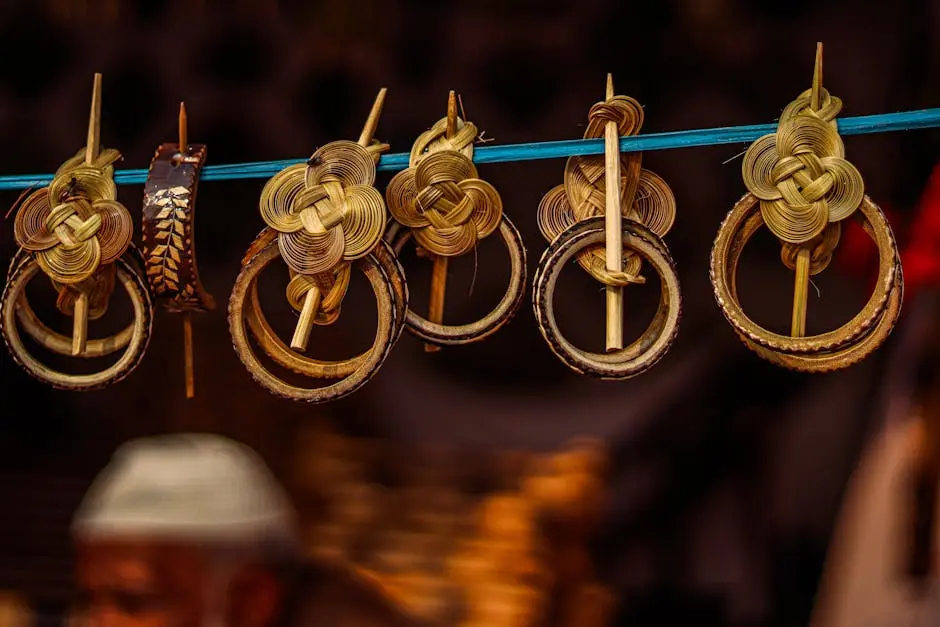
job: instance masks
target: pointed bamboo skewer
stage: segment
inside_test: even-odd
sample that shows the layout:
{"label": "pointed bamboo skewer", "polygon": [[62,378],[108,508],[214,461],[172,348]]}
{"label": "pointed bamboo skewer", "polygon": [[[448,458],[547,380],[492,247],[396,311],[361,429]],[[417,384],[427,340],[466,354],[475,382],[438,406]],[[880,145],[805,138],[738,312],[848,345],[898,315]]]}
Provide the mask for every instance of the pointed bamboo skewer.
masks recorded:
{"label": "pointed bamboo skewer", "polygon": [[[609,272],[622,272],[623,245],[622,238],[622,220],[620,190],[620,155],[618,125],[616,121],[607,121],[605,128],[605,176],[606,186],[605,197],[606,201],[605,212],[606,267]],[[606,348],[609,353],[623,348],[623,288],[618,286],[606,286]],[[615,96],[612,74],[607,74],[606,99],[610,100]]]}
{"label": "pointed bamboo skewer", "polygon": [[[791,337],[804,337],[808,300],[809,277],[811,254],[811,249],[809,245],[803,245],[798,250],[796,259],[791,326]],[[812,84],[810,108],[814,111],[818,111],[821,106],[821,96],[823,65],[823,46],[821,42],[817,42],[816,54]]]}
{"label": "pointed bamboo skewer", "polygon": [[[191,311],[183,311],[184,350],[186,397],[191,399],[195,397],[194,368],[193,333]],[[188,154],[188,120],[185,103],[181,101],[178,120],[178,150],[182,158]]]}
{"label": "pointed bamboo skewer", "polygon": [[[92,165],[100,153],[100,129],[102,86],[102,74],[94,73],[93,88],[85,153],[85,165]],[[74,305],[73,315],[72,356],[82,355],[86,350],[89,299],[86,291],[80,290]]]}
{"label": "pointed bamboo skewer", "polygon": [[[302,351],[306,350],[315,317],[318,311],[322,297],[321,291],[317,286],[313,286],[307,291],[302,309],[294,331],[290,346],[292,350]],[[384,104],[387,88],[381,88],[375,100],[357,143],[364,148],[370,145],[375,134]]]}
{"label": "pointed bamboo skewer", "polygon": [[[432,259],[432,269],[428,320],[432,323],[440,325],[443,321],[444,308],[446,293],[446,287],[448,264],[448,257],[439,255],[434,255],[429,253]],[[457,131],[457,101],[455,92],[451,90],[448,98],[446,122],[446,138],[451,140]],[[431,344],[425,344],[424,348],[425,352],[438,352],[441,347]]]}

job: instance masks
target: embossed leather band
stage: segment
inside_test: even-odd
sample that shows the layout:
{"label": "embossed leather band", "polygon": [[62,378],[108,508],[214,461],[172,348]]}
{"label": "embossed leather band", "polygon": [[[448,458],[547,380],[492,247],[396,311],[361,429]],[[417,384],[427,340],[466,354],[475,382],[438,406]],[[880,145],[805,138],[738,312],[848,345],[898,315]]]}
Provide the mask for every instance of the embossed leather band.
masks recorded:
{"label": "embossed leather band", "polygon": [[200,281],[197,267],[194,237],[194,211],[199,175],[206,159],[206,145],[190,144],[186,155],[180,154],[178,144],[166,143],[159,146],[152,160],[145,187],[142,214],[142,244],[148,281],[154,294],[167,309],[174,311],[212,311],[215,307],[214,298],[204,289]]}

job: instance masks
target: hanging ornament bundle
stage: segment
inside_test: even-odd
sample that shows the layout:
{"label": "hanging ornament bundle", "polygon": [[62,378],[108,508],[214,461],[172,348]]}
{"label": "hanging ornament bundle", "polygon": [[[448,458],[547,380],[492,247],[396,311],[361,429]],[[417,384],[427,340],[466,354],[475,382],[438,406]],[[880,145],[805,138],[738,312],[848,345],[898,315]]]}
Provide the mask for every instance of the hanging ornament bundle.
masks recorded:
{"label": "hanging ornament bundle", "polygon": [[[539,264],[533,287],[534,311],[542,334],[555,354],[574,371],[607,379],[626,379],[647,371],[665,355],[677,334],[681,307],[681,298],[675,265],[662,238],[673,225],[676,209],[674,197],[668,185],[654,173],[641,168],[642,152],[621,154],[618,147],[619,136],[637,134],[643,122],[643,109],[635,99],[614,94],[612,77],[608,76],[606,99],[591,108],[585,138],[605,136],[605,153],[603,157],[573,157],[566,163],[564,184],[549,191],[541,201],[538,215],[540,231],[550,243]],[[577,348],[562,336],[555,318],[553,300],[556,284],[562,269],[572,257],[590,275],[605,286],[607,305],[606,354],[590,353]],[[624,287],[646,283],[641,271],[645,263],[658,274],[662,285],[658,309],[652,322],[640,338],[625,347],[622,332]]]}
{"label": "hanging ornament bundle", "polygon": [[[395,221],[384,238],[391,243],[396,254],[400,254],[408,239],[413,238],[423,255],[432,259],[432,281],[428,316],[424,318],[410,308],[406,316],[406,326],[411,333],[427,342],[426,349],[432,352],[443,346],[467,344],[485,339],[504,325],[518,309],[524,296],[526,273],[526,253],[520,233],[503,211],[502,200],[493,186],[480,178],[472,161],[474,144],[479,136],[476,125],[458,118],[456,96],[452,90],[449,96],[447,115],[418,137],[409,155],[409,167],[393,177],[386,191],[389,211]],[[479,242],[497,231],[506,246],[510,260],[510,280],[504,296],[490,313],[478,321],[460,325],[444,325],[443,317],[448,259],[474,252]]]}
{"label": "hanging ornament bundle", "polygon": [[[664,357],[678,334],[682,299],[675,264],[663,239],[676,221],[676,201],[666,181],[642,166],[642,153],[623,144],[639,138],[645,112],[635,99],[616,95],[609,75],[606,97],[591,108],[584,140],[477,149],[479,128],[459,115],[456,95],[450,92],[446,115],[417,137],[409,154],[381,157],[390,147],[374,139],[387,90],[380,90],[358,141],[335,141],[319,148],[307,161],[283,167],[264,185],[258,206],[266,227],[248,247],[228,301],[228,323],[235,351],[254,380],[275,395],[316,404],[348,396],[373,379],[406,328],[432,351],[484,340],[503,327],[516,314],[525,294],[527,253],[519,232],[505,213],[500,192],[477,171],[476,162],[568,155],[562,184],[547,192],[538,207],[538,227],[548,243],[532,280],[532,304],[538,326],[551,351],[574,372],[620,381],[646,372]],[[122,380],[140,363],[151,335],[154,302],[183,316],[186,395],[195,395],[191,314],[215,310],[215,301],[200,281],[195,252],[194,209],[199,179],[259,175],[267,164],[205,167],[206,145],[189,144],[185,107],[181,106],[178,142],[160,144],[147,172],[117,172],[124,182],[145,181],[140,251],[132,242],[133,224],[128,210],[117,200],[114,165],[120,153],[100,147],[101,75],[95,75],[87,145],[19,205],[13,225],[17,245],[0,302],[0,332],[14,360],[35,378],[60,389],[91,390]],[[785,108],[773,132],[757,139],[744,154],[742,173],[747,192],[720,225],[710,258],[710,277],[718,306],[744,344],[761,357],[785,368],[818,373],[852,366],[881,346],[899,318],[903,288],[901,265],[892,230],[880,209],[865,194],[861,174],[846,158],[837,118],[843,104],[822,87],[822,48],[818,46],[813,85]],[[828,267],[846,219],[857,219],[879,249],[876,288],[860,312],[837,330],[806,336],[808,280]],[[782,262],[795,273],[791,334],[772,333],[749,318],[742,309],[735,280],[742,250],[763,225],[780,241]],[[497,235],[508,251],[510,272],[506,291],[493,310],[478,320],[456,325],[443,319],[449,261],[476,253],[480,241]],[[604,288],[606,303],[606,351],[598,354],[576,347],[560,332],[553,305],[559,276],[571,260]],[[360,355],[341,360],[316,359],[310,343],[313,326],[330,327],[340,316],[353,270],[363,272],[376,299],[378,317],[372,346]],[[268,266],[287,269],[286,303],[299,315],[289,343],[278,336],[262,310],[258,281]],[[640,337],[627,344],[623,338],[624,295],[645,292],[648,279],[655,276],[660,286],[657,313]],[[424,316],[409,306],[409,288],[398,256],[411,241],[432,266],[429,306]],[[55,289],[57,309],[74,321],[71,337],[56,332],[39,319],[28,301],[26,287],[43,273]],[[118,283],[129,296],[134,320],[122,330],[105,338],[88,338],[88,323],[104,316]],[[24,335],[49,352],[80,359],[120,355],[114,363],[90,374],[68,374],[44,364],[27,350]],[[685,145],[676,138],[658,138],[659,146],[700,145],[735,140],[734,129],[715,129],[714,138]],[[940,125],[940,110],[901,114],[923,127]],[[399,170],[382,194],[375,186],[377,167]],[[314,385],[293,384],[271,370],[261,356]],[[501,150],[509,156],[480,159],[480,152]],[[31,186],[29,177],[2,177],[24,187]],[[884,129],[908,128],[883,121]]]}
{"label": "hanging ornament bundle", "polygon": [[[32,192],[18,208],[14,223],[14,235],[19,248],[11,263],[0,304],[0,331],[12,356],[29,374],[53,387],[71,390],[93,390],[123,379],[140,363],[150,338],[152,323],[152,300],[145,278],[145,264],[138,250],[131,242],[133,225],[129,212],[117,199],[113,165],[121,156],[117,150],[100,148],[102,76],[95,74],[87,143],[74,157],[61,165],[49,186]],[[74,321],[72,337],[67,337],[51,329],[36,316],[27,297],[26,288],[41,272],[50,280],[57,294],[56,308]],[[21,331],[50,352],[81,358],[101,357],[124,350],[116,362],[100,371],[89,374],[71,374],[58,371],[42,363],[29,352],[20,335]],[[134,321],[119,333],[105,338],[87,339],[88,321],[99,319],[107,312],[112,294],[117,283],[124,288],[132,304]]]}
{"label": "hanging ornament bundle", "polygon": [[[864,359],[884,342],[898,319],[903,296],[903,281],[900,260],[893,233],[882,211],[864,193],[863,177],[847,159],[835,118],[843,104],[822,87],[822,48],[819,44],[812,88],[790,103],[781,114],[776,133],[759,138],[746,152],[741,169],[748,192],[731,210],[720,227],[711,255],[711,277],[717,301],[724,315],[746,346],[763,358],[783,367],[810,372],[824,372],[847,367]],[[880,258],[875,289],[863,309],[837,330],[806,337],[805,333],[809,276],[819,274],[829,265],[841,233],[841,222],[850,218],[858,219],[877,247]],[[766,226],[781,243],[781,261],[795,273],[791,334],[785,335],[772,332],[752,321],[741,308],[735,280],[740,256],[747,242],[761,226]]]}
{"label": "hanging ornament bundle", "polygon": [[[276,395],[295,400],[322,402],[347,396],[369,381],[378,371],[401,334],[408,305],[408,294],[401,265],[382,238],[386,224],[385,200],[375,187],[375,163],[388,146],[373,140],[387,91],[380,90],[358,142],[339,140],[319,148],[306,163],[286,168],[266,183],[259,202],[261,214],[268,227],[255,239],[245,257],[229,301],[229,324],[235,350],[255,381]],[[338,319],[354,265],[366,275],[375,295],[379,315],[374,341],[367,353],[342,361],[326,361],[304,356],[313,324],[330,325]],[[300,313],[290,347],[279,338],[264,317],[258,297],[257,279],[262,270],[280,257],[291,273],[285,298]],[[263,351],[277,364],[311,380],[337,380],[321,387],[306,388],[288,383],[266,368],[251,347],[248,329]]]}

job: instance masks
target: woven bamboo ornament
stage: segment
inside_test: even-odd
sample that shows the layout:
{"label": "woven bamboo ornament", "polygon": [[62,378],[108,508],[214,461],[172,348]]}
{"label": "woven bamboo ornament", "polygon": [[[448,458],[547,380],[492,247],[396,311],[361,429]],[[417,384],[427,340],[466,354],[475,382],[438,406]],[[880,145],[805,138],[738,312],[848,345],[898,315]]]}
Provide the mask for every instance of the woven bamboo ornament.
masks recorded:
{"label": "woven bamboo ornament", "polygon": [[147,277],[153,293],[168,311],[183,313],[186,397],[193,398],[195,393],[191,312],[207,312],[215,309],[215,300],[204,288],[200,280],[196,260],[194,236],[195,204],[199,177],[206,158],[206,146],[188,143],[188,124],[185,105],[181,102],[178,122],[179,142],[161,144],[153,157],[145,186],[142,213],[142,250],[147,266]]}
{"label": "woven bamboo ornament", "polygon": [[[450,91],[446,115],[414,142],[409,158],[409,167],[393,177],[386,192],[389,211],[396,222],[386,234],[386,240],[392,242],[394,250],[399,253],[408,239],[413,238],[422,254],[432,259],[432,281],[428,318],[423,318],[412,310],[407,312],[406,325],[410,332],[426,341],[429,352],[442,346],[465,344],[482,340],[501,328],[517,311],[525,292],[526,252],[519,232],[503,212],[502,200],[493,186],[479,178],[472,160],[474,143],[478,137],[477,126],[458,118],[455,92]],[[498,230],[509,253],[511,270],[509,284],[503,298],[491,312],[478,321],[460,325],[442,325],[448,260],[472,252],[480,241]]]}
{"label": "woven bamboo ornament", "polygon": [[[401,333],[408,297],[401,266],[381,238],[385,227],[385,202],[374,186],[376,160],[389,146],[372,141],[387,90],[381,89],[358,142],[335,141],[318,149],[307,163],[287,167],[266,183],[259,205],[268,228],[258,236],[246,255],[229,303],[229,325],[236,351],[254,379],[272,393],[288,398],[310,402],[323,402],[346,396],[365,384],[377,372]],[[365,273],[377,298],[378,322],[373,347],[364,354],[344,361],[320,361],[298,353],[306,349],[312,324],[329,325],[338,318],[354,262]],[[256,280],[261,271],[278,257],[284,260],[291,275],[286,298],[301,313],[289,348],[278,338],[264,318],[258,302]],[[267,370],[249,346],[245,322],[261,348],[273,361],[312,379],[340,379],[320,388],[303,388],[286,383]]]}
{"label": "woven bamboo ornament", "polygon": [[[30,374],[54,387],[72,390],[88,390],[102,387],[126,377],[140,362],[149,340],[152,322],[152,308],[149,291],[143,278],[144,265],[139,253],[131,242],[133,225],[129,212],[116,198],[112,164],[121,157],[117,150],[100,148],[101,75],[95,73],[87,145],[59,168],[49,186],[32,192],[19,207],[14,224],[14,235],[20,248],[14,256],[0,303],[0,330],[14,359]],[[25,291],[28,284],[40,271],[49,277],[58,293],[57,309],[74,319],[72,337],[59,334],[41,322],[30,307]],[[55,353],[85,358],[101,357],[125,349],[120,358],[111,366],[92,374],[70,374],[57,371],[41,363],[29,353],[20,336],[17,323],[36,342]],[[125,288],[133,306],[135,321],[121,332],[106,338],[88,340],[87,321],[100,318],[106,313],[114,286],[118,282]]]}
{"label": "woven bamboo ornament", "polygon": [[[812,372],[832,371],[855,364],[877,349],[893,329],[901,308],[903,282],[900,261],[892,230],[880,209],[865,194],[861,175],[846,159],[835,119],[843,104],[822,87],[822,44],[818,44],[812,89],[805,91],[783,110],[776,133],[762,137],[750,146],[743,160],[742,175],[749,192],[735,205],[720,227],[711,254],[711,280],[720,309],[744,343],[762,357],[786,368]],[[842,221],[852,216],[860,220],[879,250],[879,267],[875,290],[859,313],[839,329],[806,337],[805,328],[809,276],[820,273],[828,266],[839,240]],[[746,316],[739,302],[736,285],[737,265],[746,242],[764,224],[781,242],[781,260],[796,273],[790,335],[769,332]]]}
{"label": "woven bamboo ornament", "polygon": [[[614,95],[612,77],[608,74],[607,99],[592,106],[585,138],[605,136],[605,157],[571,157],[565,166],[565,183],[550,190],[541,201],[538,214],[540,231],[551,244],[541,258],[534,280],[533,305],[540,330],[554,353],[574,371],[606,379],[626,379],[646,371],[658,362],[670,347],[677,333],[681,307],[681,298],[674,263],[662,238],[672,226],[675,216],[675,201],[669,186],[657,175],[641,168],[642,153],[637,152],[621,155],[619,148],[620,135],[637,135],[643,122],[643,109],[633,98]],[[553,299],[555,286],[563,267],[573,257],[593,277],[605,285],[607,300],[607,319],[606,354],[591,353],[577,348],[562,336],[555,319]],[[644,258],[659,276],[662,284],[659,308],[652,323],[638,340],[625,347],[622,334],[623,288],[631,284],[644,284],[646,279],[640,273]]]}

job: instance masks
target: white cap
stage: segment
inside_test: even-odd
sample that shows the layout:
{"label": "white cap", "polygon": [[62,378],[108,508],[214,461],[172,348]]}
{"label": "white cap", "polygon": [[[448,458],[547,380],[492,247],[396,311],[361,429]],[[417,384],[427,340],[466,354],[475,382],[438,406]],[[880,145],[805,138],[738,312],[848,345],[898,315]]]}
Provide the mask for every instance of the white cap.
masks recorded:
{"label": "white cap", "polygon": [[177,434],[133,440],[119,447],[108,466],[98,475],[73,518],[72,534],[81,539],[114,539],[120,537],[141,537],[188,541],[273,543],[287,550],[296,550],[298,543],[295,527],[295,513],[284,490],[261,458],[247,446],[217,435],[203,434]]}

